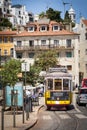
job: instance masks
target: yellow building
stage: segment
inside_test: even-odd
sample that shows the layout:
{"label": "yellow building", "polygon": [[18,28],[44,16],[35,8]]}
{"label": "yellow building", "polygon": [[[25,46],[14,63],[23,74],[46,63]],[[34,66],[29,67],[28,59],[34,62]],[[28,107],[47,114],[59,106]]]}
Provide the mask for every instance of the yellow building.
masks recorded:
{"label": "yellow building", "polygon": [[0,31],[0,65],[1,65],[9,59],[13,57],[14,52],[14,48],[13,37],[18,33],[16,31],[6,30],[2,31]]}

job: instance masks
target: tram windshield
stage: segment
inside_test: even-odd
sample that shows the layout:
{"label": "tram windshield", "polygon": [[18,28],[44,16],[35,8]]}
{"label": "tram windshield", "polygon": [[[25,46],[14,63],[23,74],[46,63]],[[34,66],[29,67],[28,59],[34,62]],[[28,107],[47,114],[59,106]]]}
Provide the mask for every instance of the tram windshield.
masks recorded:
{"label": "tram windshield", "polygon": [[48,79],[48,90],[53,90],[53,79]]}
{"label": "tram windshield", "polygon": [[54,83],[55,89],[56,90],[62,90],[62,79],[55,79]]}
{"label": "tram windshield", "polygon": [[63,79],[63,90],[69,90],[69,79]]}

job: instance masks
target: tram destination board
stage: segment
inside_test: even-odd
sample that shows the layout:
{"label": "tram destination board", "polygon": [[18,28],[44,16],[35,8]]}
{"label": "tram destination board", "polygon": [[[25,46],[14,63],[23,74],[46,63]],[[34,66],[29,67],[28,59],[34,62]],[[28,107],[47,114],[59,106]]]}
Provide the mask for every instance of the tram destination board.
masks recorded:
{"label": "tram destination board", "polygon": [[65,67],[61,67],[59,68],[49,68],[49,72],[62,72],[67,73],[67,68]]}

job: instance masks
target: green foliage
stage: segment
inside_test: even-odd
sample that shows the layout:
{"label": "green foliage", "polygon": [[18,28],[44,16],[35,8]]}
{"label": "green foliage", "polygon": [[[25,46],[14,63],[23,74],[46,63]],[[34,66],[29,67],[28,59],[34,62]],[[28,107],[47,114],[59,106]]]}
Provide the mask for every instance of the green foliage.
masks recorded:
{"label": "green foliage", "polygon": [[60,11],[52,10],[54,9],[50,8],[45,12],[47,13],[43,12],[40,14],[39,15],[40,18],[44,18],[42,17],[47,16],[48,19],[59,22],[63,20],[62,19],[60,15],[62,13]]}
{"label": "green foliage", "polygon": [[60,15],[61,12],[59,11],[54,10],[51,8],[50,8],[46,11],[47,17],[51,20],[53,20],[58,22],[62,21],[62,19]]}
{"label": "green foliage", "polygon": [[69,23],[71,22],[71,17],[70,19],[68,11],[66,11],[64,19],[64,22]]}
{"label": "green foliage", "polygon": [[45,12],[41,12],[39,15],[39,18],[43,18],[45,16]]}
{"label": "green foliage", "polygon": [[2,82],[5,87],[8,83],[10,86],[14,86],[18,80],[18,76],[17,76],[21,71],[20,67],[21,69],[21,62],[18,60],[13,59],[9,61],[2,67],[5,68],[0,71],[0,74],[2,78]]}
{"label": "green foliage", "polygon": [[69,24],[69,26],[71,22],[71,26],[74,27],[75,27],[75,23],[73,23],[69,15],[68,11],[67,10],[65,14],[64,21],[63,19],[64,24]]}
{"label": "green foliage", "polygon": [[12,25],[11,22],[6,18],[1,18],[0,21],[0,26],[3,27],[10,27],[11,29]]}
{"label": "green foliage", "polygon": [[58,64],[56,63],[58,62],[56,57],[57,55],[55,51],[50,51],[50,50],[46,52],[43,52],[40,56],[39,54],[38,60],[35,61],[35,65],[40,68],[42,68],[40,69],[45,71],[49,69],[49,67],[53,67]]}
{"label": "green foliage", "polygon": [[30,67],[30,72],[27,72],[26,80],[27,78],[27,83],[32,84],[33,87],[39,78],[39,72],[40,72],[39,68],[33,65],[33,66]]}
{"label": "green foliage", "polygon": [[[57,65],[58,62],[56,57],[57,55],[55,51],[50,51],[49,49],[49,51],[41,53],[42,54],[39,54],[35,61],[34,65],[30,67],[30,71],[26,73],[28,74],[26,75],[27,83],[29,83],[33,85],[34,86],[37,81],[42,82],[43,82],[43,77],[40,77],[39,75],[41,71],[45,71],[48,70],[49,67],[53,67]],[[24,73],[23,75],[25,76]]]}

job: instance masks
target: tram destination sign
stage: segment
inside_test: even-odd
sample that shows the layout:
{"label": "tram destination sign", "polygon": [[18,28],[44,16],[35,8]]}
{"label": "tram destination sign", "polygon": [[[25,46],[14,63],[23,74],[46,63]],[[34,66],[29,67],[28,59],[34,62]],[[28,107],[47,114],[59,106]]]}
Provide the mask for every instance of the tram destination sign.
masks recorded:
{"label": "tram destination sign", "polygon": [[49,72],[51,73],[52,72],[62,72],[67,73],[67,68],[65,67],[58,67],[56,68],[49,68]]}

